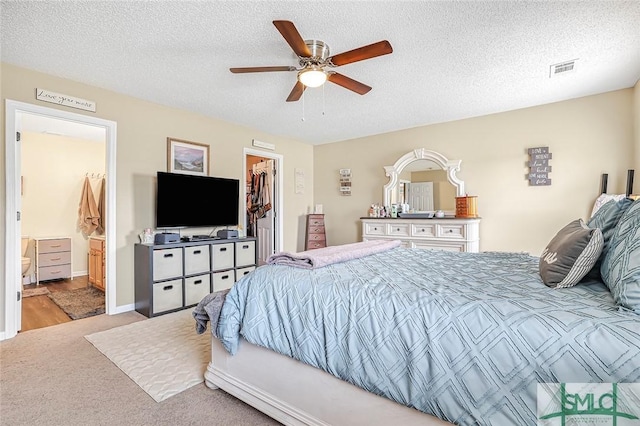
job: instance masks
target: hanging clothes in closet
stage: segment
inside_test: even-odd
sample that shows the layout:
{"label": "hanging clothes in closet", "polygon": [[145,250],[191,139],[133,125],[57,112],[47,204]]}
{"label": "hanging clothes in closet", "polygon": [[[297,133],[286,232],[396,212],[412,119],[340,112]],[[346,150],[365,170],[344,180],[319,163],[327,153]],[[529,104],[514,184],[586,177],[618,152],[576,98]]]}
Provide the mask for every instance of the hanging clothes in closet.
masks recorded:
{"label": "hanging clothes in closet", "polygon": [[273,182],[273,160],[266,160],[253,165],[252,171],[250,191],[247,195],[247,212],[249,219],[249,236],[256,236],[256,230],[257,220],[264,217],[268,211],[272,209],[271,200],[271,190]]}

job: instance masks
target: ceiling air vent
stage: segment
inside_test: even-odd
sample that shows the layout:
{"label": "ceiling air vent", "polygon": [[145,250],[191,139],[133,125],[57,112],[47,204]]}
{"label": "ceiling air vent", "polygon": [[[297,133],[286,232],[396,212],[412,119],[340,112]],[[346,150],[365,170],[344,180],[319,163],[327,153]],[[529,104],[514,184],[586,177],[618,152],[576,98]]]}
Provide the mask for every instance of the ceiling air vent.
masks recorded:
{"label": "ceiling air vent", "polygon": [[550,73],[549,77],[551,78],[558,75],[563,74],[567,74],[572,73],[576,71],[576,63],[577,59],[567,61],[556,64],[550,65]]}

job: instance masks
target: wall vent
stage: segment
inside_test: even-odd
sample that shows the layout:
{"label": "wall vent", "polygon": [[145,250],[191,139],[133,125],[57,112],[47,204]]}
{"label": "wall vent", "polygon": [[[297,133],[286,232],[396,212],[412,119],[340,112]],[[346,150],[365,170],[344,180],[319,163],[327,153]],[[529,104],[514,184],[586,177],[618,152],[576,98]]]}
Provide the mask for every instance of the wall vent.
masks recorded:
{"label": "wall vent", "polygon": [[549,77],[551,78],[558,75],[563,74],[568,74],[576,72],[576,63],[577,59],[567,61],[556,64],[550,65],[550,73]]}

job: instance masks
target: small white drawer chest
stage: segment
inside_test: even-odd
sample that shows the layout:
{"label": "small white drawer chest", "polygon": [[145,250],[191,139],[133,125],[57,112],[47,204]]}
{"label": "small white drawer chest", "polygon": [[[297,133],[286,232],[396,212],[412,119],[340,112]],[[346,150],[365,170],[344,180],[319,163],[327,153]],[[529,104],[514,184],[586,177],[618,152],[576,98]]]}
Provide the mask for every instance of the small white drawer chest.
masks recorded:
{"label": "small white drawer chest", "polygon": [[35,260],[36,284],[39,285],[41,281],[72,278],[72,246],[70,237],[43,237],[41,238],[35,238]]}
{"label": "small white drawer chest", "polygon": [[256,238],[241,238],[243,239],[207,240],[159,245],[135,244],[135,309],[147,317],[151,317],[179,310],[196,305],[209,293],[230,288],[234,283],[257,267]]}
{"label": "small white drawer chest", "polygon": [[362,219],[362,240],[365,241],[385,239],[402,241],[403,247],[469,252],[479,252],[479,230],[480,218],[466,219],[458,218],[426,219],[363,218]]}

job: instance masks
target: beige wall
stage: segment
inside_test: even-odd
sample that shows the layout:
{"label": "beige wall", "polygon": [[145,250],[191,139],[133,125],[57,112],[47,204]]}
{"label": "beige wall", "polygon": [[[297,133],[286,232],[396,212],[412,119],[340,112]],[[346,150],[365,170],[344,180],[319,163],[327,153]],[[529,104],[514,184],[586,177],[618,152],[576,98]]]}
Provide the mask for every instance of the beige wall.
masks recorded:
{"label": "beige wall", "polygon": [[[357,241],[361,235],[359,217],[366,216],[369,204],[382,201],[382,187],[388,182],[382,166],[391,165],[401,156],[415,148],[425,148],[437,151],[449,158],[462,160],[460,178],[464,180],[467,194],[478,196],[478,211],[481,217],[481,250],[526,251],[537,256],[559,229],[574,218],[586,218],[599,191],[601,173],[609,173],[609,192],[624,192],[627,169],[632,168],[634,151],[633,132],[633,88],[595,96],[475,118],[409,129],[331,144],[316,146],[314,150],[315,180],[314,202],[324,204],[328,243],[332,245]],[[528,147],[548,146],[552,155],[552,186],[530,187],[525,179]],[[339,168],[352,168],[352,197],[340,197],[337,186]]]}
{"label": "beige wall", "polygon": [[640,81],[639,79],[633,90],[634,106],[633,110],[634,112],[634,135],[635,157],[635,166],[634,168],[636,172],[635,179],[636,183],[634,186],[635,189],[634,192],[636,194],[640,193]]}
{"label": "beige wall", "polygon": [[[212,118],[148,102],[91,86],[2,63],[0,72],[2,131],[3,145],[0,151],[0,197],[3,207],[5,200],[5,107],[5,98],[93,116],[117,122],[116,224],[117,228],[115,245],[117,266],[117,306],[134,304],[134,281],[133,248],[141,231],[154,225],[154,179],[156,172],[166,170],[166,137],[173,137],[211,145],[211,175],[243,179],[243,147],[250,147],[252,138],[276,144],[277,149],[273,152],[283,155],[284,197],[284,250],[295,251],[304,245],[304,216],[313,203],[313,147],[294,140],[274,136]],[[35,101],[34,96],[36,87],[95,101],[98,108],[96,114]],[[295,194],[293,184],[294,168],[305,164],[307,189],[303,194]],[[4,279],[0,285],[0,330],[4,330]],[[5,231],[3,225],[0,229],[0,259],[4,259]],[[5,207],[0,210],[0,221],[5,222]],[[4,277],[4,263],[0,262],[0,276]]]}
{"label": "beige wall", "polygon": [[[85,177],[87,172],[97,206],[100,191],[101,179],[91,178],[92,174],[102,176],[105,172],[105,143],[59,136],[28,132],[21,132],[22,157],[21,162],[21,174],[23,178],[23,187],[21,215],[21,234],[30,238],[58,236],[71,237],[73,276],[87,274],[88,238],[80,232],[78,226],[78,208]],[[28,255],[32,260],[31,274],[34,266],[34,252],[32,239]]]}

